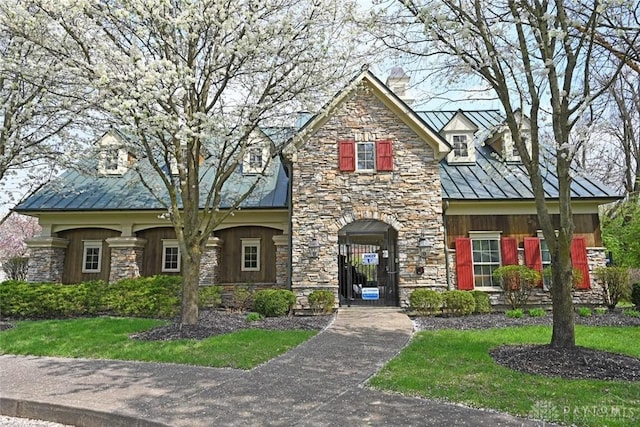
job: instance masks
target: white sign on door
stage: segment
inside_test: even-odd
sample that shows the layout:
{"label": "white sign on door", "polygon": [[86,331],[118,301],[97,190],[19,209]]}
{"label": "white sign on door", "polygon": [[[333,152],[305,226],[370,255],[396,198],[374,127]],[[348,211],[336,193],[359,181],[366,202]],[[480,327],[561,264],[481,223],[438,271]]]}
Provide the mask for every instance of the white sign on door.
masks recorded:
{"label": "white sign on door", "polygon": [[366,253],[362,255],[362,264],[365,265],[377,265],[379,264],[378,253]]}

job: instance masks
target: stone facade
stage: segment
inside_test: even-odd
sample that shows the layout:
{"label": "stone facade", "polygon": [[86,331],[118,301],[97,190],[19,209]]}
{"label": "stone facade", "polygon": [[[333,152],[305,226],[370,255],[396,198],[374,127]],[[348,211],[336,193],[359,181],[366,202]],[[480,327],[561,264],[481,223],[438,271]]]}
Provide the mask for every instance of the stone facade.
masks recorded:
{"label": "stone facade", "polygon": [[31,254],[29,259],[28,268],[27,281],[32,282],[43,282],[58,283],[62,282],[66,249],[69,242],[65,239],[54,237],[42,237],[35,238],[26,242]]}
{"label": "stone facade", "polygon": [[276,249],[276,284],[280,287],[288,287],[289,283],[289,234],[284,234],[282,235],[277,235],[272,238]]}
{"label": "stone facade", "polygon": [[[365,82],[361,82],[323,126],[312,135],[292,158],[293,168],[292,201],[292,288],[297,295],[302,296],[312,289],[338,289],[338,231],[353,220],[374,219],[390,225],[397,231],[398,284],[401,295],[401,303],[405,306],[408,290],[417,287],[446,288],[441,188],[438,161],[435,157],[434,150],[379,100]],[[393,170],[389,172],[340,172],[338,165],[338,144],[339,140],[374,141],[382,139],[391,140],[393,145]],[[420,258],[417,245],[421,233],[435,245],[426,261]],[[306,251],[313,237],[320,243],[319,257],[311,259]],[[419,276],[415,272],[418,265],[425,266],[425,273]],[[298,309],[305,308],[303,299],[299,299]]]}
{"label": "stone facade", "polygon": [[210,237],[207,243],[201,259],[200,277],[199,282],[200,286],[207,285],[218,284],[220,281],[220,275],[219,270],[222,247],[224,243],[222,239],[215,237]]}
{"label": "stone facade", "polygon": [[146,240],[134,237],[117,237],[105,239],[109,246],[111,254],[109,276],[109,283],[114,283],[123,279],[136,278],[141,276],[144,248]]}

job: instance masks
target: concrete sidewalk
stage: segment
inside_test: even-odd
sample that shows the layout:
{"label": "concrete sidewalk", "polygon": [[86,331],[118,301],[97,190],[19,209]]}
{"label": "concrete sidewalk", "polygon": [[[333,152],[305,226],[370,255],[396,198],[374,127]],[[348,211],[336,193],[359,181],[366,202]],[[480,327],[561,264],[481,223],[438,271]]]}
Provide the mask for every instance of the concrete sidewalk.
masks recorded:
{"label": "concrete sidewalk", "polygon": [[501,414],[380,392],[363,387],[367,380],[406,345],[412,335],[412,322],[396,309],[355,308],[339,309],[336,319],[329,328],[309,341],[280,357],[250,371],[196,367],[181,365],[101,360],[0,356],[0,414],[42,419],[81,426],[221,426],[254,425],[258,426],[377,425],[449,425],[534,426],[542,424]]}

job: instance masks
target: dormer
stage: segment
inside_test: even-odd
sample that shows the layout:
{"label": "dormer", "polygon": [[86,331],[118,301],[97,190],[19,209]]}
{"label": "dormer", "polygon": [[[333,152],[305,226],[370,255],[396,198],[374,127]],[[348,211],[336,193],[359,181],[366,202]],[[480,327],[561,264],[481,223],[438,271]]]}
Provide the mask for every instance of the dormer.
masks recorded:
{"label": "dormer", "polygon": [[[492,147],[506,162],[521,162],[521,157],[518,151],[511,132],[506,124],[502,124],[496,128],[488,139],[486,143]],[[522,115],[519,110],[515,112],[516,118],[520,128],[520,134],[524,141],[530,156],[531,153],[530,122],[528,118]]]}
{"label": "dormer", "polygon": [[272,151],[272,141],[261,131],[256,129],[249,137],[246,149],[243,157],[242,168],[242,173],[245,175],[255,175],[264,173],[268,163],[268,161]]}
{"label": "dormer", "polygon": [[447,162],[451,164],[464,164],[475,163],[476,157],[474,140],[478,127],[470,120],[466,117],[462,111],[457,111],[447,124],[442,128],[441,133],[445,138],[452,148],[447,157]]}
{"label": "dormer", "polygon": [[109,131],[98,141],[99,150],[98,173],[105,175],[123,175],[128,169],[136,160],[135,156],[125,148],[126,142],[122,136],[117,131]]}

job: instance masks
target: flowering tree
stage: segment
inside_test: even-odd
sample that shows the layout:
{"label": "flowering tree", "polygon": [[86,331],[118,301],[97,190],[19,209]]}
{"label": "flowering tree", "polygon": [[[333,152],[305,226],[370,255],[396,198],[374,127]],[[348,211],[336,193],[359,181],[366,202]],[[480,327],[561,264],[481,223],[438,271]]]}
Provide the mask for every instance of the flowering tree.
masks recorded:
{"label": "flowering tree", "polygon": [[[129,137],[130,149],[146,159],[137,165],[140,177],[149,189],[166,208],[166,215],[174,226],[183,262],[183,298],[181,322],[184,326],[196,323],[198,316],[197,296],[201,257],[208,239],[214,229],[249,196],[263,176],[258,172],[250,184],[240,191],[229,181],[246,154],[255,143],[255,133],[261,126],[278,124],[290,119],[293,112],[317,107],[355,69],[349,65],[359,61],[352,48],[357,46],[344,19],[353,5],[350,1],[320,0],[239,1],[221,0],[131,0],[101,1],[81,0],[60,2],[34,0],[14,5],[10,32],[38,44],[54,60],[62,61],[66,72],[74,75],[97,93],[94,107]],[[272,149],[267,158],[277,154],[278,146]]]}
{"label": "flowering tree", "polygon": [[[622,2],[560,1],[528,1],[509,0],[488,2],[477,0],[399,0],[388,6],[386,19],[391,20],[385,27],[393,30],[381,33],[382,40],[397,51],[414,58],[428,58],[434,68],[430,72],[446,76],[447,84],[476,82],[478,87],[498,97],[506,116],[505,127],[510,133],[530,178],[540,224],[551,254],[553,283],[553,329],[551,345],[555,347],[575,347],[575,339],[570,248],[574,228],[571,201],[572,164],[577,151],[590,131],[591,123],[584,113],[594,100],[607,90],[624,64],[625,47],[616,53],[596,41],[595,35],[606,20],[631,15],[624,13],[631,3]],[[557,234],[545,197],[540,165],[545,156],[554,164],[558,182],[560,220]],[[629,26],[618,26],[623,31]]]}
{"label": "flowering tree", "polygon": [[36,218],[11,213],[0,226],[0,263],[7,274],[9,278],[23,280],[26,267],[25,257],[27,249],[25,241],[33,237],[41,231],[41,229]]}

